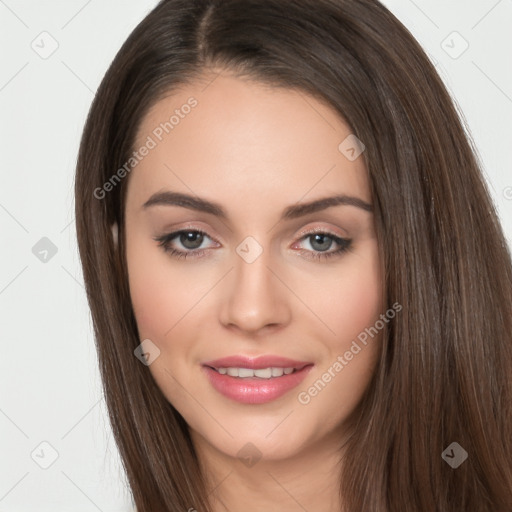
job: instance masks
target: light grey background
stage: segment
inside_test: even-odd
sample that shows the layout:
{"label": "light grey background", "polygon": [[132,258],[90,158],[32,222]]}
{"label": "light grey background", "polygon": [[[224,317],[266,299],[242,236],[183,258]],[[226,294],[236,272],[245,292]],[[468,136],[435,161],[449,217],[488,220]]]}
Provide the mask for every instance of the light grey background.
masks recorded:
{"label": "light grey background", "polygon": [[[85,0],[36,1],[0,0],[0,45],[2,52],[0,79],[1,158],[0,219],[2,246],[0,253],[0,321],[2,340],[0,410],[0,512],[130,511],[131,501],[104,407],[91,326],[76,246],[73,210],[73,175],[81,130],[94,93],[106,69],[129,33],[157,1]],[[512,0],[387,0],[383,3],[404,23],[426,49],[461,110],[477,148],[508,239],[512,242],[512,87],[511,52]],[[37,243],[46,236],[58,251],[46,253]]]}

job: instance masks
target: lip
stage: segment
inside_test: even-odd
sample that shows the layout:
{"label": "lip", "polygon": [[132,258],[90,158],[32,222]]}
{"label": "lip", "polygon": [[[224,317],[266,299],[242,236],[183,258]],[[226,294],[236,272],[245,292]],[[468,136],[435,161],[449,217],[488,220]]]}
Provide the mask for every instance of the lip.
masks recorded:
{"label": "lip", "polygon": [[[268,355],[255,358],[243,356],[232,356],[203,363],[202,368],[213,388],[224,396],[236,402],[247,404],[263,404],[277,399],[299,385],[305,378],[315,364],[307,362],[294,360],[277,356]],[[262,369],[270,367],[293,367],[297,370],[290,374],[266,379],[256,377],[248,378],[239,378],[219,373],[213,368],[226,368],[229,367],[241,367],[253,369]]]}

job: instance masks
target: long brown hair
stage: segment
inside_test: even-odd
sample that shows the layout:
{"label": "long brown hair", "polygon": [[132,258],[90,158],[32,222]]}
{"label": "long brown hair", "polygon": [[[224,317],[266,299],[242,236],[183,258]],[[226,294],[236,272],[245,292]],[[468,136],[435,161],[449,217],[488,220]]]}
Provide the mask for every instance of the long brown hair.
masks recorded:
{"label": "long brown hair", "polygon": [[[76,230],[106,401],[112,428],[138,511],[210,510],[207,487],[183,418],[165,398],[148,370],[133,354],[140,341],[128,290],[124,244],[124,197],[128,176],[99,197],[98,191],[129,158],[140,121],[157,99],[215,67],[274,86],[300,90],[328,103],[344,119],[367,148],[363,154],[369,174],[388,305],[398,302],[403,306],[383,340],[381,358],[373,378],[356,412],[340,475],[340,492],[347,511],[512,511],[512,269],[510,253],[481,172],[481,166],[462,119],[428,57],[407,29],[377,0],[162,0],[133,31],[114,59],[97,92],[84,129],[76,171]],[[468,459],[455,469],[441,455],[454,441],[468,453]],[[111,224],[119,225],[119,246],[112,241]]]}

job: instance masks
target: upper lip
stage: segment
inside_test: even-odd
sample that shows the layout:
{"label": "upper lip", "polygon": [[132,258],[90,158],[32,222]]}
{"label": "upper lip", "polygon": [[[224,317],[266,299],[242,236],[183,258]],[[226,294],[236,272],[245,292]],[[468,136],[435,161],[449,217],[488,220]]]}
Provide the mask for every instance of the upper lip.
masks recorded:
{"label": "upper lip", "polygon": [[294,368],[299,370],[308,365],[313,364],[310,362],[300,361],[274,355],[264,355],[256,357],[252,357],[240,355],[235,355],[204,362],[202,364],[216,369],[233,367],[238,368],[263,369],[271,367],[284,368]]}

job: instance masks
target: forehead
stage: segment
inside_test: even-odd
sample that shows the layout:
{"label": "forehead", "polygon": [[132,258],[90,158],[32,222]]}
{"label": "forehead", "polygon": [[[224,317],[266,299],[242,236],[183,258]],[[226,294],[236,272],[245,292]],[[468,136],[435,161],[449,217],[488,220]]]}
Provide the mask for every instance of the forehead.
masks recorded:
{"label": "forehead", "polygon": [[142,120],[133,150],[145,145],[151,148],[130,173],[127,202],[135,201],[140,205],[152,194],[160,190],[170,189],[211,198],[220,203],[233,206],[261,208],[264,197],[267,210],[275,203],[280,212],[282,206],[331,194],[345,193],[356,195],[369,202],[370,196],[366,169],[363,158],[349,159],[344,151],[351,130],[338,113],[324,103],[301,91],[274,87],[221,73],[185,86],[156,103]]}

